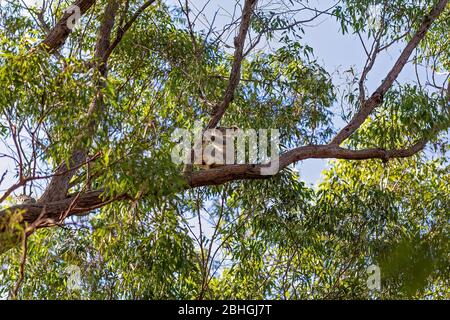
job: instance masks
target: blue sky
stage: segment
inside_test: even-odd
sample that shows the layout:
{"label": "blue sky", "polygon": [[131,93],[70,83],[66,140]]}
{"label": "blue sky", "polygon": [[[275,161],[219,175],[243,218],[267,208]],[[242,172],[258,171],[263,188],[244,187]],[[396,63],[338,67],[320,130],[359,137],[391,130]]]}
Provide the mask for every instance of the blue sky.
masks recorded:
{"label": "blue sky", "polygon": [[[321,16],[305,28],[305,35],[301,41],[313,48],[319,63],[332,75],[336,70],[344,71],[352,67],[357,71],[361,70],[365,62],[365,53],[358,37],[351,34],[342,35],[339,24],[331,16]],[[379,57],[373,69],[369,75],[367,85],[370,92],[379,84],[395,61],[404,45],[403,43],[393,46]],[[210,19],[218,9],[219,11],[215,22],[218,28],[231,21],[230,16],[236,2],[243,4],[243,0],[237,1],[229,1],[211,0],[204,11],[205,16]],[[327,167],[327,160],[312,160],[301,161],[297,166],[300,173],[300,178],[311,185],[316,185],[321,179],[321,172]],[[402,83],[415,81],[416,77],[412,66],[407,66],[400,75],[398,80]],[[310,0],[308,5],[322,9],[330,7],[336,1],[328,0]],[[10,173],[14,171],[14,165],[2,159],[0,166],[0,174],[8,169]],[[190,1],[195,4],[194,12],[204,6],[206,0]],[[276,40],[268,44],[263,44],[259,49],[268,50],[277,46]],[[1,189],[13,182],[10,174]],[[337,116],[334,123],[338,127],[342,127],[343,123]],[[168,0],[167,4],[178,4],[178,0]],[[43,0],[24,0],[28,3],[38,2]],[[334,76],[334,84],[339,84],[340,80]],[[203,28],[199,20],[197,28]],[[418,71],[423,77],[423,69]],[[4,151],[0,144],[0,152]],[[260,1],[260,3],[267,3],[267,1]]]}
{"label": "blue sky", "polygon": [[[305,28],[305,35],[300,41],[312,47],[319,63],[332,75],[338,70],[343,71],[353,68],[360,72],[365,63],[366,57],[359,38],[355,35],[350,34],[342,35],[339,23],[333,18],[329,16],[322,16]],[[367,84],[369,92],[378,86],[396,60],[405,44],[403,43],[392,47],[386,52],[380,55],[373,69],[369,75]],[[301,179],[310,185],[317,185],[321,180],[321,173],[327,166],[327,160],[306,160],[297,164]],[[204,13],[210,19],[218,9],[222,8],[216,19],[216,23],[218,27],[230,22],[229,12],[233,11],[236,1],[232,0],[211,0]],[[412,82],[416,79],[415,71],[411,66],[407,66],[400,75],[398,79],[399,83]],[[321,9],[330,7],[335,1],[327,0],[309,0],[309,6],[316,6]],[[10,173],[16,172],[13,163],[0,159],[0,176],[7,168]],[[202,218],[203,231],[209,238],[213,232],[205,214]],[[10,174],[1,186],[0,191],[14,182]],[[260,49],[269,50],[277,45],[276,40],[268,45],[262,45]],[[207,0],[194,0],[196,8],[202,8]],[[343,122],[336,116],[335,121],[336,128],[343,127]],[[193,231],[198,232],[198,224],[193,219],[192,224]],[[337,86],[341,81],[338,77],[334,77],[333,81]],[[165,3],[177,4],[178,0],[170,0]],[[31,3],[43,0],[25,0],[25,2]],[[3,146],[0,142],[0,153],[5,151]],[[418,70],[422,78],[424,74],[422,70]],[[242,4],[243,0],[238,1]]]}
{"label": "blue sky", "polygon": [[[366,61],[366,55],[358,35],[352,34],[342,34],[339,23],[332,17],[323,15],[305,27],[305,34],[300,41],[312,47],[319,63],[331,74],[337,75],[336,71],[344,71],[352,68],[360,73]],[[399,43],[381,54],[369,75],[367,81],[368,92],[373,91],[381,82],[397,59],[406,43]],[[321,179],[321,173],[327,166],[327,160],[310,159],[298,163],[297,168],[300,173],[300,178],[311,185],[317,185]],[[217,10],[219,10],[215,24],[219,27],[230,22],[230,17],[236,2],[243,4],[244,1],[227,1],[211,0],[204,11],[206,17],[212,17]],[[398,82],[403,83],[416,81],[415,70],[411,65],[407,65],[398,78]],[[330,8],[337,1],[333,0],[310,0],[307,5],[320,9]],[[192,1],[192,9],[194,13],[205,6],[206,0]],[[277,47],[277,41],[272,41],[271,43],[262,45],[259,49],[270,50]],[[337,129],[345,125],[338,115],[334,120]],[[419,68],[418,72],[422,81],[425,77],[424,70]],[[334,75],[333,82],[337,85],[343,81]],[[372,43],[365,39],[366,47]],[[172,0],[168,3],[178,3],[178,0]],[[270,1],[260,1],[260,4],[266,4]],[[302,17],[309,17],[307,13]]]}

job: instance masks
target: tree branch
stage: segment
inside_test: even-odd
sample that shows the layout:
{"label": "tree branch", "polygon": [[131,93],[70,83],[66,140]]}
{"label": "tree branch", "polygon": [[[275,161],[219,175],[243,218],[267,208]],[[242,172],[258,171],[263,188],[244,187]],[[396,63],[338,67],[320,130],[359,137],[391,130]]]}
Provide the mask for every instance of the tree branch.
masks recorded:
{"label": "tree branch", "polygon": [[[52,29],[51,29],[46,38],[41,44],[44,48],[50,52],[57,50],[63,45],[68,37],[72,31],[68,26],[68,22],[72,17],[74,13],[66,12],[63,16]],[[78,0],[72,5],[79,7],[81,16],[83,15],[95,4],[96,0]]]}
{"label": "tree branch", "polygon": [[234,39],[235,48],[233,64],[227,88],[223,100],[213,111],[213,115],[208,124],[207,129],[215,128],[220,121],[229,105],[234,99],[235,91],[240,82],[241,66],[244,55],[243,52],[247,35],[249,28],[252,15],[257,2],[257,0],[246,0],[244,6],[242,14],[242,20],[240,26],[238,36]]}
{"label": "tree branch", "polygon": [[[79,167],[86,159],[87,152],[77,147],[72,153],[69,162],[69,166],[65,163],[61,164],[56,171],[57,175],[54,176],[42,196],[38,201],[40,203],[52,202],[58,200],[64,199],[69,188],[69,183]],[[105,86],[105,79],[107,76],[107,60],[103,59],[104,54],[110,45],[111,32],[114,26],[116,14],[118,9],[118,2],[115,0],[111,0],[107,3],[97,37],[95,52],[95,58],[101,78],[96,85],[99,89]],[[92,116],[100,109],[103,104],[103,98],[100,90],[97,91],[87,113],[88,118]],[[89,135],[93,134],[96,124],[95,120],[90,120],[88,127],[81,135]],[[62,175],[61,172],[67,172]]]}
{"label": "tree branch", "polygon": [[[132,196],[124,194],[111,198],[103,198],[104,189],[75,194],[66,198],[51,202],[19,205],[0,211],[0,221],[4,221],[8,214],[22,212],[21,224],[33,224],[38,218],[45,222],[36,228],[48,227],[62,223],[61,217],[69,217],[75,215],[81,215],[102,207],[114,201],[127,200],[133,200]],[[304,146],[288,151],[280,156],[279,163],[279,172],[295,162],[307,159],[325,159],[329,158],[355,160],[380,159],[384,161],[395,158],[402,158],[409,157],[421,151],[426,146],[426,140],[422,140],[407,148],[396,150],[386,150],[377,148],[360,150],[352,150],[333,145]],[[215,169],[193,172],[186,180],[185,189],[195,188],[204,186],[219,185],[232,181],[241,180],[248,180],[267,179],[273,177],[269,175],[261,175],[261,169],[266,165],[228,165]],[[0,253],[12,246],[0,243]],[[0,234],[7,229],[4,225],[0,225]],[[42,212],[45,212],[45,217],[42,217]],[[16,241],[21,240],[17,237]]]}
{"label": "tree branch", "polygon": [[144,4],[140,6],[131,18],[124,26],[120,25],[115,38],[112,42],[110,46],[106,49],[103,55],[103,60],[107,60],[113,51],[121,41],[126,32],[129,30],[141,14],[151,5],[157,1],[155,0],[149,0],[144,3]]}
{"label": "tree branch", "polygon": [[412,53],[425,36],[432,24],[444,10],[449,0],[440,0],[427,16],[426,15],[420,26],[413,36],[388,74],[381,84],[375,91],[369,99],[362,104],[361,108],[350,121],[335,137],[330,143],[334,145],[339,145],[356,131],[364,122],[374,109],[382,103],[383,97],[393,84],[404,67]]}

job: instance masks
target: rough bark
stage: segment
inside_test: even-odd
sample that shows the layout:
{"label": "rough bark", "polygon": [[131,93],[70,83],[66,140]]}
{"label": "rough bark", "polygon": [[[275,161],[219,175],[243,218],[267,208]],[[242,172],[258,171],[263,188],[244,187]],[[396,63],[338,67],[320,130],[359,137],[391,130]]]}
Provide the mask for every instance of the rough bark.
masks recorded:
{"label": "rough bark", "polygon": [[[101,25],[98,33],[94,55],[101,78],[96,85],[99,89],[92,101],[87,114],[88,117],[94,119],[94,115],[102,108],[103,100],[100,90],[105,86],[105,79],[107,76],[107,61],[103,58],[104,54],[109,47],[112,30],[114,26],[116,14],[118,9],[118,1],[112,0],[106,6]],[[52,179],[42,196],[38,201],[40,203],[46,203],[60,200],[65,198],[68,191],[70,181],[77,171],[82,163],[86,161],[87,155],[87,151],[77,145],[69,160],[69,167],[64,163],[60,165],[56,171],[56,175]],[[83,135],[92,135],[95,130],[96,122],[91,120],[86,130],[81,133],[78,141],[81,141]]]}
{"label": "rough bark", "polygon": [[420,26],[414,34],[402,52],[400,56],[381,84],[367,101],[364,102],[360,109],[349,122],[336,136],[331,143],[334,144],[339,145],[355,132],[364,122],[374,109],[382,103],[383,97],[391,87],[406,64],[412,53],[426,35],[433,22],[438,18],[441,13],[445,10],[448,0],[440,0],[437,4],[423,20]]}
{"label": "rough bark", "polygon": [[[369,149],[361,150],[351,150],[338,147],[341,143],[360,127],[374,109],[381,104],[383,96],[392,85],[405,65],[412,52],[424,37],[433,22],[445,8],[449,0],[440,0],[426,17],[385,79],[383,83],[365,103],[360,110],[350,122],[333,140],[330,145],[304,146],[288,151],[280,156],[279,169],[281,170],[298,161],[306,159],[321,159],[330,158],[354,160],[379,159],[386,161],[392,158],[410,157],[423,149],[427,141],[420,141],[408,148],[400,150]],[[50,226],[61,222],[69,216],[86,213],[112,202],[132,198],[124,194],[111,199],[102,197],[104,190],[91,191],[67,196],[68,184],[75,171],[61,165],[60,170],[67,171],[67,175],[56,175],[49,185],[44,195],[37,204],[32,204],[16,206],[0,212],[0,253],[15,244],[20,237],[13,233],[11,243],[6,244],[3,235],[12,229],[8,222],[9,216],[20,215],[15,221],[24,226],[36,224],[36,221],[43,220],[37,227]],[[212,185],[217,185],[232,181],[246,179],[268,179],[271,175],[261,175],[261,165],[230,165],[215,169],[193,172],[186,178],[186,188],[193,188]],[[256,4],[256,0],[247,0],[244,7],[241,26],[236,42],[235,60],[231,74],[228,88],[223,101],[214,114],[210,124],[214,126],[218,123],[232,100],[239,81],[240,68],[245,37],[248,31],[251,12]],[[117,4],[114,0],[109,2],[105,11],[104,20],[99,32],[96,50],[96,57],[101,59],[99,66],[106,76],[107,61],[103,59],[111,46],[109,41],[114,23],[114,17],[117,10]],[[61,20],[43,43],[48,43],[48,48],[58,49],[68,36],[67,30],[60,26]],[[69,166],[75,168],[76,164],[85,162],[85,151],[75,151]],[[92,6],[95,1],[81,0],[76,1],[85,12]],[[92,111],[98,109],[95,99]]]}
{"label": "rough bark", "polygon": [[[68,37],[72,31],[68,26],[68,20],[72,17],[72,13],[66,12],[63,16],[52,29],[51,29],[46,38],[42,43],[42,44],[48,51],[52,52],[60,48],[65,42]],[[80,8],[80,14],[83,15],[95,4],[96,0],[76,0],[73,5]]]}
{"label": "rough bark", "polygon": [[246,0],[243,8],[241,22],[238,35],[234,40],[235,48],[233,63],[227,88],[225,94],[221,103],[217,105],[209,122],[207,128],[215,128],[220,121],[229,105],[234,99],[236,89],[239,84],[241,76],[241,69],[242,61],[244,56],[243,53],[253,11],[257,3],[257,0]]}
{"label": "rough bark", "polygon": [[[89,212],[115,201],[128,199],[132,199],[131,195],[123,194],[113,198],[108,198],[102,197],[104,189],[77,194],[52,202],[21,205],[12,207],[6,210],[0,211],[0,221],[12,213],[21,213],[20,221],[24,224],[32,224],[39,218],[43,219],[43,224],[39,227],[55,225],[62,222],[64,218]],[[421,141],[408,148],[399,150],[368,149],[362,150],[351,150],[332,145],[304,146],[289,151],[281,155],[279,163],[280,164],[279,171],[298,161],[306,159],[324,159],[329,158],[355,160],[378,159],[385,161],[394,158],[402,158],[409,157],[422,150],[426,144],[426,141]],[[262,165],[228,165],[215,169],[198,171],[193,173],[186,181],[185,189],[214,185],[219,185],[227,182],[246,179],[267,179],[273,177],[269,175],[262,175],[261,172]],[[0,242],[0,253],[2,245]]]}

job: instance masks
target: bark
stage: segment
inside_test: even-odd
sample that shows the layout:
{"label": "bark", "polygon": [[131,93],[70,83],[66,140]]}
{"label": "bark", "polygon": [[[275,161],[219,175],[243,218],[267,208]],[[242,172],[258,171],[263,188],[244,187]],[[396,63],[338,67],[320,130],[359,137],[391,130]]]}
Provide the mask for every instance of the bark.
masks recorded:
{"label": "bark", "polygon": [[235,39],[235,49],[233,63],[229,81],[223,100],[213,111],[213,115],[208,124],[207,128],[215,128],[219,123],[230,103],[234,100],[234,96],[236,89],[239,84],[241,76],[241,66],[244,55],[243,54],[245,43],[253,11],[257,3],[257,0],[246,0],[243,9],[241,22],[238,35]]}
{"label": "bark", "polygon": [[[42,220],[37,227],[47,227],[61,223],[67,217],[89,213],[114,201],[125,200],[132,200],[132,196],[125,194],[119,195],[113,198],[106,198],[102,196],[104,189],[77,194],[54,202],[30,204],[15,206],[0,212],[0,222],[3,221],[3,227],[0,223],[0,234],[6,231],[9,216],[19,214],[21,218],[14,219],[24,225],[35,224],[38,219]],[[306,159],[323,159],[330,158],[354,160],[379,159],[386,161],[393,158],[402,158],[409,157],[422,150],[426,146],[426,141],[421,141],[408,148],[399,150],[368,149],[362,150],[351,150],[332,145],[308,146],[300,147],[289,151],[281,155],[279,161],[279,171],[298,161]],[[194,172],[186,181],[185,189],[222,184],[227,182],[246,179],[250,180],[271,178],[273,176],[261,174],[262,165],[230,165],[219,168]],[[12,244],[0,241],[0,253],[10,248]],[[15,236],[13,242],[16,244],[20,242],[20,237]],[[172,190],[175,192],[183,190]]]}
{"label": "bark", "polygon": [[[68,12],[63,15],[63,16],[57,23],[50,31],[46,38],[42,43],[43,47],[45,47],[48,51],[52,52],[58,49],[63,45],[70,34],[72,30],[68,28],[68,20],[72,18],[72,13]],[[95,4],[96,0],[78,0],[72,5],[80,7],[80,14],[83,15]]]}
{"label": "bark", "polygon": [[[57,170],[68,173],[55,175],[44,194],[38,203],[16,206],[0,212],[0,253],[15,245],[20,243],[20,232],[11,225],[15,222],[22,226],[33,225],[37,228],[51,226],[62,222],[69,216],[87,213],[113,202],[132,198],[125,194],[112,198],[103,198],[104,190],[91,191],[68,196],[67,192],[70,180],[76,172],[77,165],[86,161],[86,151],[74,151],[68,167],[63,165]],[[423,149],[427,141],[420,141],[408,148],[399,150],[368,149],[362,150],[351,150],[338,147],[342,142],[357,130],[374,109],[381,104],[383,96],[392,85],[405,65],[412,52],[424,37],[430,26],[443,10],[447,4],[449,0],[440,0],[423,21],[383,83],[365,103],[360,110],[350,122],[333,140],[330,145],[304,146],[291,150],[281,155],[279,159],[279,171],[298,161],[306,159],[323,159],[330,158],[354,160],[379,159],[386,161],[392,158],[410,157]],[[215,169],[193,172],[186,178],[185,189],[213,185],[217,185],[232,181],[247,179],[267,179],[272,176],[261,174],[262,165],[231,165]],[[229,84],[222,102],[215,111],[209,125],[215,127],[233,99],[235,90],[239,83],[244,44],[250,23],[250,18],[257,1],[253,0],[246,0],[243,11],[243,15],[239,33],[236,42],[235,56],[231,73]],[[100,28],[96,49],[96,58],[100,60],[98,66],[105,76],[107,71],[107,58],[109,54],[111,32],[113,28],[117,5],[116,1],[112,0],[108,4],[105,10],[103,23]],[[60,24],[68,17],[64,17],[53,29],[44,41],[51,50],[59,48],[70,33]],[[93,5],[95,1],[77,0],[83,14]],[[96,112],[101,104],[101,99],[95,98],[88,114]]]}
{"label": "bark", "polygon": [[[108,2],[103,16],[101,25],[98,33],[95,50],[95,57],[97,64],[97,68],[101,76],[101,78],[96,85],[99,90],[94,97],[87,113],[88,117],[94,119],[94,115],[102,108],[103,100],[100,90],[105,86],[105,79],[107,76],[107,61],[102,58],[104,54],[110,45],[111,32],[114,26],[115,19],[118,8],[118,2],[114,0]],[[60,165],[56,171],[56,175],[54,176],[41,197],[38,201],[40,203],[46,203],[60,200],[65,198],[68,191],[70,181],[76,173],[80,166],[87,159],[87,151],[77,145],[69,160],[69,167],[65,163]],[[85,131],[80,134],[77,141],[81,141],[84,134],[90,136],[95,132],[96,122],[92,119]]]}
{"label": "bark", "polygon": [[412,53],[417,47],[421,41],[426,35],[433,22],[438,18],[441,13],[445,10],[448,0],[440,0],[437,4],[423,20],[420,26],[414,34],[402,52],[400,56],[380,86],[375,91],[372,95],[361,107],[361,108],[350,121],[336,136],[331,143],[334,144],[339,145],[357,130],[364,122],[374,109],[382,103],[383,97],[391,87],[406,64]]}

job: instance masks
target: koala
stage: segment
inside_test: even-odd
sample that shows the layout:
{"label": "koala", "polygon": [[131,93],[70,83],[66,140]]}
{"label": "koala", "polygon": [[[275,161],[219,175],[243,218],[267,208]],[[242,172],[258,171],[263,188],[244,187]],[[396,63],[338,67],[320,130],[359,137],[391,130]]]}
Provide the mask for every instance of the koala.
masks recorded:
{"label": "koala", "polygon": [[[188,173],[192,172],[194,166],[202,170],[208,170],[224,166],[227,162],[227,157],[234,160],[234,139],[239,133],[240,129],[234,126],[232,127],[219,127],[207,130],[203,133],[201,149],[195,145],[192,151],[192,157],[196,160],[194,165],[185,165],[183,172]],[[232,156],[227,154],[227,146],[229,146],[229,150],[233,152]],[[198,157],[201,157],[201,163],[200,165]]]}
{"label": "koala", "polygon": [[[236,137],[239,132],[239,128],[232,126],[234,127],[218,127],[214,129],[208,130],[204,133],[202,143],[202,164],[197,166],[203,170],[207,170],[223,166],[227,163],[227,156],[234,161],[234,138]],[[232,156],[227,154],[227,145],[229,150],[228,151],[233,152]]]}
{"label": "koala", "polygon": [[30,196],[23,194],[14,198],[17,203],[17,204],[21,205],[22,204],[32,204],[36,203],[36,199],[35,199]]}

